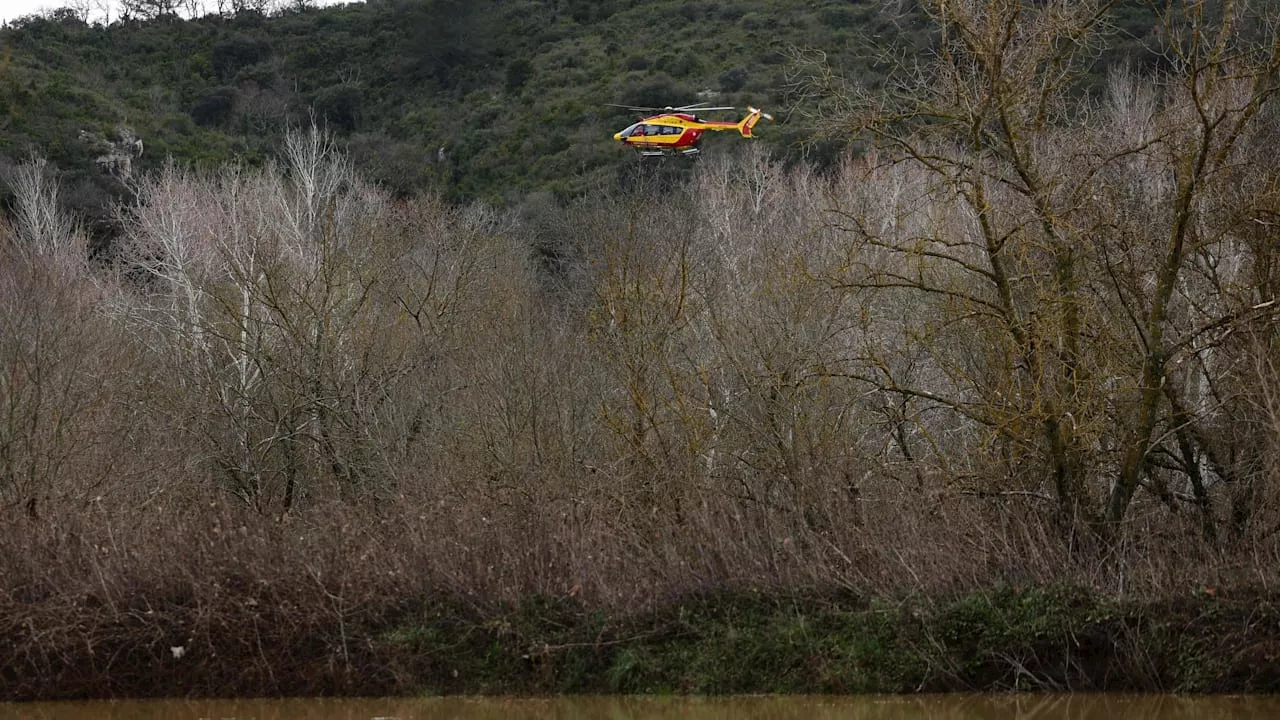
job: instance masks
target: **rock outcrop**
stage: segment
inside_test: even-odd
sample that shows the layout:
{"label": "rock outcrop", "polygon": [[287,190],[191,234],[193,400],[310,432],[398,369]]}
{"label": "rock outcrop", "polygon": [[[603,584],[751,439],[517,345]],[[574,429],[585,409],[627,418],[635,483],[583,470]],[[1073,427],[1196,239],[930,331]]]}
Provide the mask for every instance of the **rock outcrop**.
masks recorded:
{"label": "rock outcrop", "polygon": [[109,135],[96,131],[84,130],[80,131],[80,140],[88,145],[97,153],[94,161],[100,171],[127,183],[133,172],[132,162],[136,158],[141,157],[144,151],[143,142],[129,126],[117,126],[113,133]]}

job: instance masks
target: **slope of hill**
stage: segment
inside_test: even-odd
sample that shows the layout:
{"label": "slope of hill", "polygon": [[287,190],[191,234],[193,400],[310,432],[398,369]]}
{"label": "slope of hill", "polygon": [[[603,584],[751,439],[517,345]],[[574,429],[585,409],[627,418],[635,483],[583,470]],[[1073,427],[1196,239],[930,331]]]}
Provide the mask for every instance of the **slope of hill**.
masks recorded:
{"label": "slope of hill", "polygon": [[[779,117],[758,134],[772,152],[823,163],[839,148],[818,143],[794,110],[797,100],[789,90],[790,54],[799,49],[820,49],[835,68],[873,86],[881,76],[882,52],[911,53],[929,47],[929,31],[917,3],[826,0],[371,0],[362,4],[182,20],[175,17],[88,26],[67,9],[25,20],[0,31],[0,169],[38,152],[63,171],[64,200],[92,220],[106,221],[103,209],[125,193],[119,172],[104,174],[96,160],[136,134],[147,150],[132,168],[154,169],[170,158],[181,164],[259,163],[273,156],[285,129],[317,117],[339,136],[364,174],[399,194],[429,188],[452,201],[516,202],[532,191],[547,191],[563,200],[612,183],[636,159],[610,138],[636,116],[605,103],[664,106],[707,100],[717,104],[763,106]],[[1150,10],[1136,2],[1122,2],[1114,16],[1117,31],[1102,63],[1142,57],[1141,43],[1152,25]],[[712,136],[709,146],[732,147],[738,139]]]}
{"label": "slope of hill", "polygon": [[[340,135],[367,174],[400,193],[431,185],[453,200],[481,199],[503,202],[535,188],[571,196],[610,179],[615,169],[632,158],[609,139],[634,116],[603,104],[668,105],[707,100],[730,105],[756,104],[777,110],[786,104],[786,52],[795,47],[821,48],[846,67],[865,74],[868,43],[910,43],[908,18],[876,5],[837,0],[720,2],[671,0],[373,0],[367,3],[262,16],[256,13],[88,26],[63,10],[0,31],[0,85],[7,111],[0,127],[0,161],[12,162],[38,150],[69,174],[76,203],[86,206],[120,189],[89,170],[98,151],[82,132],[109,137],[126,125],[147,143],[141,166],[154,168],[168,157],[182,163],[258,162],[271,155],[283,129],[316,114]],[[794,150],[804,130],[781,121],[761,134],[772,148]]]}

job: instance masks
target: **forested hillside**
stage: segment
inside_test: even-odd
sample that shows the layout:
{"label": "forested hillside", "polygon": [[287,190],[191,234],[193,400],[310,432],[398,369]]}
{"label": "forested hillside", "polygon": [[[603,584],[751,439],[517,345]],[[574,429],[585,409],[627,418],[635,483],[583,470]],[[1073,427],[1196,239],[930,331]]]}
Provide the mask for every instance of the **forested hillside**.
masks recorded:
{"label": "forested hillside", "polygon": [[[779,112],[786,102],[786,55],[793,46],[822,48],[865,75],[871,43],[913,42],[901,29],[911,16],[869,3],[746,0],[742,2],[501,0],[379,0],[346,6],[286,11],[269,17],[252,12],[195,19],[125,20],[106,27],[86,25],[68,11],[25,20],[1,32],[6,113],[0,133],[0,155],[11,164],[36,150],[84,183],[76,193],[112,192],[109,182],[88,177],[95,151],[81,131],[110,135],[126,124],[146,143],[143,167],[154,170],[170,156],[180,163],[210,166],[239,158],[254,164],[275,153],[286,126],[304,124],[312,112],[339,136],[365,174],[399,193],[432,186],[449,198],[506,202],[531,189],[545,189],[564,197],[612,180],[614,170],[631,158],[612,143],[610,136],[635,118],[604,103],[665,106],[706,100],[731,105],[754,103]],[[783,123],[760,134],[778,152],[797,152],[805,130]]]}
{"label": "forested hillside", "polygon": [[[887,58],[909,55],[932,42],[924,16],[913,2],[647,0],[376,0],[347,6],[293,9],[266,16],[253,11],[183,21],[175,16],[88,26],[68,10],[25,19],[0,32],[0,100],[6,107],[0,123],[0,163],[13,164],[39,152],[64,173],[68,204],[92,215],[123,189],[93,166],[107,141],[129,127],[146,147],[136,166],[153,171],[171,157],[180,164],[212,166],[235,159],[255,164],[275,155],[286,127],[306,124],[313,113],[336,134],[365,176],[400,194],[430,187],[452,201],[480,199],[507,205],[532,190],[547,190],[562,199],[610,184],[633,158],[610,139],[635,116],[605,103],[666,106],[707,100],[716,104],[764,106],[780,118],[758,134],[774,154],[828,163],[840,143],[815,146],[811,127],[800,118],[788,75],[793,51],[816,48],[848,75],[875,86]],[[1137,43],[1152,33],[1153,15],[1136,4],[1117,18],[1111,53],[1137,57]],[[733,145],[734,139],[716,137],[710,143]]]}

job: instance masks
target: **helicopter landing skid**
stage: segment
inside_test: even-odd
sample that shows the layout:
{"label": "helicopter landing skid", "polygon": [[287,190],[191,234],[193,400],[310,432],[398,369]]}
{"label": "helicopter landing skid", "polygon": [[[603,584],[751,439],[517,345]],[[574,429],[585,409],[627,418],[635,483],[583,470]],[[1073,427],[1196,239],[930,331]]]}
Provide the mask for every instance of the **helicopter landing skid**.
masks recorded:
{"label": "helicopter landing skid", "polygon": [[655,157],[684,156],[689,157],[698,155],[700,152],[699,148],[692,147],[676,150],[670,150],[656,149],[640,150],[640,157]]}

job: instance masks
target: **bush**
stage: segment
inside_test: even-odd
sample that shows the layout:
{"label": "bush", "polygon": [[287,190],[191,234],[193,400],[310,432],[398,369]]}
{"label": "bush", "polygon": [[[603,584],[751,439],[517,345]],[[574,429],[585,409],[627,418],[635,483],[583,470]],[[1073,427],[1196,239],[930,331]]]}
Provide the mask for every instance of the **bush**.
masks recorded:
{"label": "bush", "polygon": [[507,92],[514,92],[523,87],[533,72],[533,67],[529,60],[524,58],[518,58],[507,65],[505,84]]}
{"label": "bush", "polygon": [[819,18],[822,23],[828,26],[836,28],[847,28],[852,26],[856,23],[858,16],[857,12],[853,8],[846,6],[836,6],[822,9],[819,14]]}
{"label": "bush", "polygon": [[363,92],[358,86],[343,84],[322,89],[316,96],[314,103],[315,110],[332,127],[347,134],[357,129],[363,106]]}
{"label": "bush", "polygon": [[748,76],[748,72],[745,68],[737,67],[720,74],[718,78],[718,84],[722,92],[737,92],[741,90],[747,82]]}
{"label": "bush", "polygon": [[214,45],[212,51],[212,66],[218,78],[225,81],[232,77],[241,69],[263,61],[270,57],[272,50],[269,41],[242,34],[237,34]]}
{"label": "bush", "polygon": [[222,86],[205,91],[195,102],[190,112],[191,116],[197,124],[206,127],[222,128],[227,126],[232,118],[233,109],[237,94],[236,88],[228,86]]}

